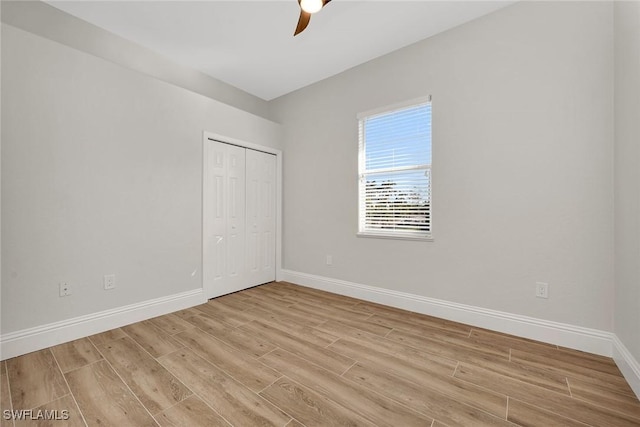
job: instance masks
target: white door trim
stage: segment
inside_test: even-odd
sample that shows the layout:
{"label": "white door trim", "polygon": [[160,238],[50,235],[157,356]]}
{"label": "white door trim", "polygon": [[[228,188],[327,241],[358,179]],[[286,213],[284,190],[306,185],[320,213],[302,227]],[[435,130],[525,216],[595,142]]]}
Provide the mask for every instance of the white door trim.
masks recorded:
{"label": "white door trim", "polygon": [[276,149],[258,144],[248,142],[207,131],[203,131],[202,172],[202,251],[201,265],[202,277],[202,288],[205,296],[213,293],[213,289],[208,289],[207,284],[212,282],[207,276],[208,272],[206,271],[204,261],[210,255],[207,250],[204,236],[206,236],[211,228],[211,224],[207,220],[208,216],[206,210],[205,196],[209,185],[206,179],[208,172],[208,165],[207,160],[209,152],[209,144],[206,143],[211,139],[220,142],[238,146],[275,155],[276,157],[276,221],[275,244],[275,265],[276,281],[281,280],[282,271],[282,182],[283,154],[282,150]]}

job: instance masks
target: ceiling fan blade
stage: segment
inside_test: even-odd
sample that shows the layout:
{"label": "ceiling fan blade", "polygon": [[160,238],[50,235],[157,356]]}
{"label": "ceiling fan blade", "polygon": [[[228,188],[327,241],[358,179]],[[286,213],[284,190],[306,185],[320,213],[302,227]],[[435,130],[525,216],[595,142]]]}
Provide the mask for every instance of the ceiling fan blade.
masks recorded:
{"label": "ceiling fan blade", "polygon": [[312,15],[302,10],[301,9],[299,19],[294,35],[295,36],[302,32],[308,25],[310,21],[311,16]]}

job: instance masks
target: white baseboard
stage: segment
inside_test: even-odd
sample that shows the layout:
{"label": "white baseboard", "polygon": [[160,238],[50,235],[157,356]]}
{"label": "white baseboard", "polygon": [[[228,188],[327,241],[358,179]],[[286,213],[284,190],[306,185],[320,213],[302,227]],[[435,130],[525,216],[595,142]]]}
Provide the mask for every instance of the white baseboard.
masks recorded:
{"label": "white baseboard", "polygon": [[619,368],[635,394],[640,398],[640,364],[627,349],[625,345],[621,342],[617,336],[614,336],[613,341],[613,358]]}
{"label": "white baseboard", "polygon": [[574,349],[611,357],[613,333],[561,323],[452,302],[381,288],[288,270],[282,270],[283,280],[297,284],[399,308],[488,329]]}
{"label": "white baseboard", "polygon": [[202,289],[194,290],[133,304],[53,323],[5,334],[0,337],[0,360],[3,360],[105,331],[176,311],[204,303],[206,299]]}

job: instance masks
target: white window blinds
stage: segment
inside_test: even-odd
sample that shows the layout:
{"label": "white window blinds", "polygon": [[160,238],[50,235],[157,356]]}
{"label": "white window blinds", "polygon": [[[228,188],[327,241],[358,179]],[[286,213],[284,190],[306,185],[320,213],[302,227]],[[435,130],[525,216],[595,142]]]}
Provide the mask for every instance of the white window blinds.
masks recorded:
{"label": "white window blinds", "polygon": [[430,238],[432,229],[431,224],[431,103],[430,98],[414,102],[410,105],[384,112],[359,116],[359,234],[388,237]]}

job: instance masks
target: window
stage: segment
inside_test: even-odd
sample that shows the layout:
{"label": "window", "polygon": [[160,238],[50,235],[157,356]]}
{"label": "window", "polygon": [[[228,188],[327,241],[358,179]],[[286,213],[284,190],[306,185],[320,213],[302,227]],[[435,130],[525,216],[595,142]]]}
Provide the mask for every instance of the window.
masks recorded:
{"label": "window", "polygon": [[399,106],[388,108],[383,112],[365,113],[359,115],[359,236],[402,238],[430,239],[432,230],[431,175],[431,119],[432,115],[431,96]]}

